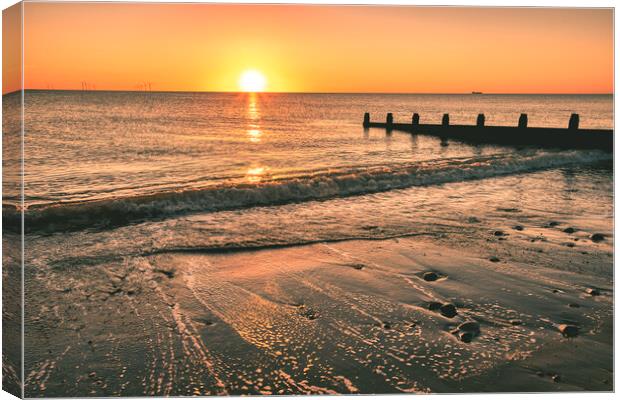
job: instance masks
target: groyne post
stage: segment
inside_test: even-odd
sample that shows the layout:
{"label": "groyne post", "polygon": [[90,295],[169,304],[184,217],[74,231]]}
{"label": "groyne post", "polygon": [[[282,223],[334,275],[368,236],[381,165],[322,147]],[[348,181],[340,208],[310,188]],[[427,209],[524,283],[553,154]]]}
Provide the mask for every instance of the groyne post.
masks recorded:
{"label": "groyne post", "polygon": [[394,122],[393,112],[386,113],[386,122],[371,121],[369,112],[365,112],[363,121],[365,138],[368,136],[370,126],[385,129],[387,136],[391,136],[393,131],[397,130],[415,135],[421,132],[441,139],[441,146],[448,146],[448,138],[468,143],[486,143],[513,146],[535,146],[545,148],[600,149],[609,152],[613,151],[613,129],[592,129],[579,127],[580,117],[578,113],[572,113],[568,122],[568,127],[528,127],[528,113],[520,113],[517,126],[486,126],[486,118],[484,113],[477,114],[475,125],[460,124],[450,125],[448,113],[442,114],[441,123],[420,123],[420,114],[416,113],[411,114],[411,124]]}
{"label": "groyne post", "polygon": [[578,130],[579,124],[579,114],[574,113],[572,114],[571,115],[569,121],[568,129],[571,130]]}
{"label": "groyne post", "polygon": [[445,114],[443,114],[442,121],[442,126],[444,127],[448,127],[449,125],[449,114],[447,113]]}
{"label": "groyne post", "polygon": [[418,113],[414,113],[412,117],[412,124],[414,127],[418,127],[419,126],[419,122],[420,118]]}
{"label": "groyne post", "polygon": [[370,125],[370,114],[367,112],[364,114],[363,127],[368,128]]}
{"label": "groyne post", "polygon": [[518,128],[524,129],[527,128],[528,118],[527,114],[524,113],[520,115],[518,123]]}

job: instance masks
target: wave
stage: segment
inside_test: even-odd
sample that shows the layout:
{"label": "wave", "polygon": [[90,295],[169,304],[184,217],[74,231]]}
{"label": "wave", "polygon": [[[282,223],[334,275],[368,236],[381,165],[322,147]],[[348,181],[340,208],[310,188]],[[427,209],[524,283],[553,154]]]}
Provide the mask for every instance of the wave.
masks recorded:
{"label": "wave", "polygon": [[[610,160],[612,155],[597,151],[572,151],[550,152],[534,151],[462,158],[455,158],[324,173],[295,178],[232,186],[223,185],[204,189],[164,192],[149,195],[82,202],[65,202],[42,206],[32,206],[24,210],[24,223],[26,232],[50,232],[119,226],[150,219],[161,219],[185,213],[212,212],[260,206],[271,206],[291,203],[367,194],[405,188],[480,179],[572,165]],[[9,229],[18,230],[21,225],[21,212],[13,206],[3,205],[3,224]]]}

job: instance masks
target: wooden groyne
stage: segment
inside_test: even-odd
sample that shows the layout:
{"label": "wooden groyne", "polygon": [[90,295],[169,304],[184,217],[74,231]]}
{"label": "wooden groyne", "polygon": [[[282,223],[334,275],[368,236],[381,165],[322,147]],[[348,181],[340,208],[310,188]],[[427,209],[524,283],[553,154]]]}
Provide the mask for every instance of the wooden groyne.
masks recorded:
{"label": "wooden groyne", "polygon": [[576,149],[599,149],[613,153],[613,129],[579,129],[579,114],[571,114],[567,128],[528,127],[528,114],[521,114],[516,127],[506,126],[493,126],[485,125],[485,114],[478,114],[475,125],[454,125],[449,123],[449,114],[443,115],[441,124],[421,124],[419,114],[414,113],[410,123],[396,123],[392,113],[388,113],[385,122],[371,122],[369,113],[365,113],[363,123],[364,128],[384,128],[388,132],[395,130],[418,134],[426,134],[441,137],[442,143],[450,139],[475,144],[491,144],[515,146],[528,146],[549,148]]}

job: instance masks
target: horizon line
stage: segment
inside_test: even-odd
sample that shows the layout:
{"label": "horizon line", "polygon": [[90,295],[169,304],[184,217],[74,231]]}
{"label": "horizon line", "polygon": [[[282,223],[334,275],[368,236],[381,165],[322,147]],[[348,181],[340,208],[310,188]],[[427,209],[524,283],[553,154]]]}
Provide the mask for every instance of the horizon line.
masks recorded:
{"label": "horizon line", "polygon": [[143,90],[127,89],[59,89],[37,88],[26,88],[4,93],[2,95],[9,95],[20,92],[35,91],[46,91],[50,92],[54,91],[77,92],[119,92],[142,93],[194,93],[217,94],[338,94],[361,95],[368,95],[372,94],[381,95],[471,95],[475,96],[486,95],[578,95],[609,95],[613,96],[615,92],[609,92],[573,93],[567,92],[563,93],[555,92],[473,92],[475,91],[467,92],[365,92],[361,91],[357,92],[328,92],[330,91],[322,92],[316,91],[312,92],[298,91],[273,91],[255,92],[233,91],[186,90],[151,90],[147,91]]}

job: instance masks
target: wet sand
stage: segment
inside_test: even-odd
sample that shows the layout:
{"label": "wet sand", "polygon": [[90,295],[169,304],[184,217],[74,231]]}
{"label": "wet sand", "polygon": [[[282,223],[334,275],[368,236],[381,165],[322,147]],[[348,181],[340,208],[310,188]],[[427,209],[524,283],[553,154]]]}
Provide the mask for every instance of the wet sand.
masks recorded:
{"label": "wet sand", "polygon": [[[518,227],[508,216],[480,234],[460,232],[380,240],[350,241],[238,252],[200,253],[172,253],[101,261],[75,260],[75,265],[51,266],[42,280],[35,269],[26,270],[27,291],[37,291],[38,296],[27,296],[26,337],[31,352],[26,355],[26,396],[59,396],[255,394],[471,392],[613,390],[612,337],[612,233],[599,226],[606,238],[596,243],[589,238],[595,231],[564,232],[568,226],[580,226],[580,220],[562,221],[557,225]],[[464,322],[474,322],[469,329],[457,329]],[[561,333],[562,324],[575,327]]]}

